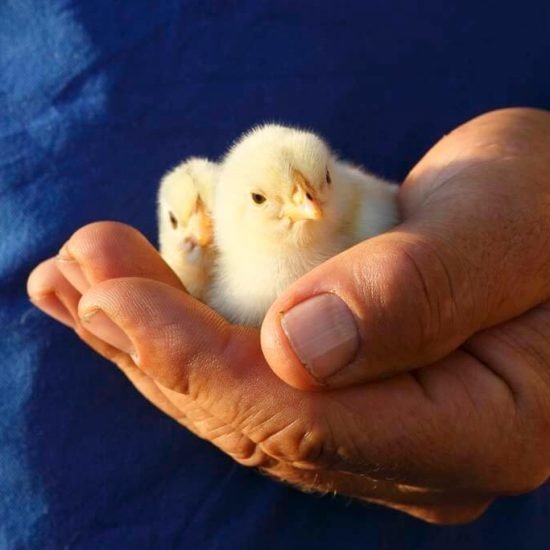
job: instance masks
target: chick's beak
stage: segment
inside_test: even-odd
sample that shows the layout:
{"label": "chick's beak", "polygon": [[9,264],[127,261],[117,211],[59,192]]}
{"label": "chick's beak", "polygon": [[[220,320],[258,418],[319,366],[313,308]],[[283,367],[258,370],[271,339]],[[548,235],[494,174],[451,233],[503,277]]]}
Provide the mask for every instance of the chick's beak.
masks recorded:
{"label": "chick's beak", "polygon": [[284,210],[285,216],[289,218],[294,222],[302,220],[318,220],[322,218],[323,214],[322,208],[319,202],[312,193],[312,192],[300,186],[299,190],[295,193],[293,202],[287,205]]}
{"label": "chick's beak", "polygon": [[311,199],[306,196],[302,202],[298,206],[296,210],[296,214],[298,215],[298,219],[309,220],[317,220],[321,219],[323,214],[322,209],[319,203],[316,199],[312,198]]}
{"label": "chick's beak", "polygon": [[202,247],[207,246],[212,241],[212,227],[210,218],[202,201],[199,198],[195,211],[190,217],[187,225],[188,239],[195,244]]}

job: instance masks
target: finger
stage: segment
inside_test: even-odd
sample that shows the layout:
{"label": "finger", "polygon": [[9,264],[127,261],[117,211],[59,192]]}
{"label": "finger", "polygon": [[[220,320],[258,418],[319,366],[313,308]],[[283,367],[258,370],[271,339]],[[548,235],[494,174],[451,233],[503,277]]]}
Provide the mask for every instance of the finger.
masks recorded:
{"label": "finger", "polygon": [[[366,483],[367,477],[361,476],[360,483],[355,475],[338,472],[303,470],[282,464],[268,455],[255,443],[246,436],[198,405],[191,397],[169,390],[151,378],[135,365],[127,355],[99,340],[80,327],[78,333],[97,352],[116,363],[140,393],[166,414],[200,437],[210,441],[243,465],[261,467],[271,474],[304,490],[312,490],[318,492],[333,492],[364,499],[402,510],[423,519],[440,523],[452,523],[466,519],[466,508],[460,507],[460,517],[454,509],[451,515],[448,510],[449,504],[441,505],[440,502],[451,497],[425,490],[414,493],[390,482],[383,482],[373,479]],[[72,293],[77,304],[79,295],[59,272],[53,259],[39,266],[29,280],[29,293],[34,296],[43,296],[51,291],[51,285],[68,285],[67,295]],[[472,507],[468,511],[472,520]]]}
{"label": "finger", "polygon": [[107,279],[128,276],[141,276],[160,281],[180,289],[184,288],[178,278],[162,259],[152,245],[136,230],[129,226],[114,222],[97,222],[88,225],[75,232],[62,248],[58,256],[42,263],[29,276],[27,287],[30,299],[38,307],[56,319],[73,328],[77,318],[77,306],[80,295],[92,285]]}
{"label": "finger", "polygon": [[281,462],[276,466],[267,470],[269,475],[286,482],[304,491],[344,495],[371,503],[378,504],[398,510],[428,522],[438,524],[454,524],[465,523],[475,520],[488,508],[493,499],[485,495],[447,491],[435,490],[425,487],[415,487],[388,481],[383,481],[364,475],[359,475],[336,471],[300,470]]}
{"label": "finger", "polygon": [[308,492],[340,494],[396,509],[428,522],[439,524],[457,524],[472,521],[481,515],[491,503],[492,499],[484,496],[407,486],[391,482],[343,472],[320,470],[305,470],[273,459],[245,435],[199,406],[191,397],[169,390],[156,382],[160,389],[177,408],[177,420],[198,436],[211,442],[242,465],[262,468],[263,472],[275,478]]}
{"label": "finger", "polygon": [[99,337],[86,330],[85,324],[77,327],[77,332],[81,339],[102,356],[116,364],[137,390],[151,403],[165,414],[199,437],[210,441],[243,465],[252,466],[268,466],[273,462],[253,444],[248,438],[231,427],[213,416],[190,398],[186,396],[172,392],[160,384],[135,365],[133,359],[124,351],[107,341],[116,342],[116,338],[108,335],[108,340]]}
{"label": "finger", "polygon": [[183,288],[182,283],[160,256],[158,252],[141,233],[127,225],[116,222],[95,222],[76,231],[61,249],[56,259],[59,270],[72,285],[82,294],[92,285],[112,278],[133,276],[147,278],[160,281],[179,289]]}
{"label": "finger", "polygon": [[266,453],[252,440],[239,429],[228,423],[226,419],[216,416],[202,406],[192,397],[169,389],[158,382],[154,382],[162,393],[180,412],[179,421],[200,437],[209,441],[240,464],[251,467],[260,467],[270,469],[280,462]]}
{"label": "finger", "polygon": [[[232,345],[245,357],[248,350],[254,348],[253,360],[264,365],[257,341],[257,335],[244,334],[253,331],[239,327],[232,327],[210,309],[181,292],[174,294],[164,303],[159,304],[162,315],[155,316],[155,322],[171,323],[160,317],[169,315],[180,302],[187,301],[189,310],[198,309],[198,315],[180,327],[182,340],[171,338],[171,334],[157,327],[157,336],[152,338],[151,325],[145,321],[132,324],[133,328],[143,327],[142,335],[134,333],[131,339],[125,336],[117,324],[110,323],[102,305],[86,305],[93,302],[95,288],[87,294],[80,307],[85,333],[92,333],[93,337],[108,343],[109,351],[113,347],[141,365],[142,369],[153,366],[156,388],[178,411],[177,416],[173,410],[171,415],[199,436],[208,439],[240,463],[249,466],[267,466],[275,462],[258,445],[222,417],[215,416],[185,390],[188,382],[183,380],[182,372],[174,369],[175,364],[186,361],[184,357],[168,360],[166,355],[173,346],[186,347],[194,363],[208,355],[199,350],[203,347],[213,356],[222,355],[221,349],[227,339],[243,340],[243,348],[236,342]],[[145,315],[139,308],[145,304],[132,298],[126,305],[136,306],[139,312],[129,311],[125,314]],[[156,396],[140,387],[141,391],[161,409]],[[162,351],[158,348],[164,348],[162,360],[149,351]],[[169,347],[157,340],[170,337]],[[224,361],[234,361],[237,357],[230,353]],[[147,287],[151,281],[134,279]],[[185,342],[183,336],[191,336],[191,343]],[[134,288],[136,296],[142,294],[138,288]],[[275,379],[271,372],[266,370],[270,378]],[[149,307],[145,316],[152,314]],[[167,291],[168,287],[161,285],[162,290]],[[90,339],[84,335],[84,339],[90,343]],[[118,304],[123,306],[124,298]],[[172,354],[180,353],[179,349]],[[204,370],[204,363],[200,368]],[[156,292],[154,298],[158,299]]]}
{"label": "finger", "polygon": [[126,344],[125,336],[115,330],[104,329],[102,340],[91,334],[80,322],[77,311],[81,293],[93,284],[109,278],[139,274],[157,279],[178,288],[182,288],[181,283],[142,235],[131,227],[115,222],[98,222],[86,226],[77,231],[66,243],[58,256],[43,262],[32,271],[27,283],[27,290],[30,300],[40,309],[57,320],[74,329],[85,342],[102,356],[116,363],[137,389],[158,408],[191,430],[196,431],[184,414],[164,395],[155,382],[134,365],[130,357],[120,351]]}
{"label": "finger", "polygon": [[550,114],[526,110],[505,110],[473,120],[439,142],[411,172],[401,191],[401,205],[407,220],[391,232],[366,241],[323,264],[296,282],[273,304],[262,326],[262,349],[273,371],[287,383],[301,389],[341,387],[379,379],[434,362],[448,354],[476,332],[521,314],[550,297],[550,257],[547,244],[550,233],[550,157],[546,153],[550,146]]}
{"label": "finger", "polygon": [[[402,375],[381,382],[329,392],[302,392],[290,387],[274,375],[264,361],[255,329],[230,325],[206,306],[182,292],[157,282],[134,278],[120,278],[96,285],[82,297],[79,306],[80,316],[100,311],[124,332],[134,349],[138,367],[165,388],[188,397],[213,416],[248,438],[269,457],[301,469],[338,469],[402,483],[465,491],[472,489],[490,494],[508,487],[493,464],[514,464],[521,459],[522,437],[514,399],[507,384],[473,357],[464,352],[456,352],[437,365],[419,370],[414,375]],[[506,427],[505,442],[495,426],[495,417]],[[95,332],[93,314],[88,323],[89,331]]]}
{"label": "finger", "polygon": [[[62,248],[58,256],[43,263],[34,270],[28,280],[28,294],[35,305],[51,316],[70,327],[74,328],[77,318],[77,306],[81,293],[86,291],[91,285],[112,278],[127,276],[141,276],[151,278],[182,289],[182,285],[178,278],[162,259],[152,245],[137,231],[129,226],[114,222],[98,222],[87,225],[75,232]],[[101,333],[105,341],[120,349],[126,345],[124,335],[112,328]],[[96,324],[100,331],[103,324],[96,320]]]}
{"label": "finger", "polygon": [[[178,288],[183,288],[179,280],[158,255],[156,251],[139,232],[126,225],[110,222],[101,222],[88,225],[77,231],[62,248],[58,256],[40,264],[31,274],[28,281],[28,293],[31,300],[36,306],[57,320],[76,330],[81,339],[99,354],[115,363],[142,395],[163,412],[200,437],[205,438],[215,434],[215,441],[222,440],[237,460],[246,457],[251,444],[246,438],[230,429],[225,428],[216,420],[190,400],[185,403],[180,395],[176,405],[170,398],[168,391],[135,366],[130,356],[123,350],[129,345],[123,333],[115,327],[106,326],[106,320],[95,319],[95,329],[101,338],[91,334],[79,320],[77,310],[81,294],[93,284],[116,277],[140,275],[161,281]],[[268,464],[257,454],[248,458],[251,464]]]}
{"label": "finger", "polygon": [[27,292],[31,302],[45,313],[62,323],[71,328],[75,328],[78,321],[77,310],[78,302],[80,298],[80,294],[65,278],[58,270],[54,259],[50,259],[41,263],[32,271],[27,282]]}
{"label": "finger", "polygon": [[[456,522],[458,517],[455,512],[451,515],[438,504],[446,496],[439,493],[432,495],[428,490],[413,494],[392,483],[372,479],[367,483],[364,475],[359,482],[356,476],[339,472],[302,470],[288,465],[284,466],[278,461],[273,459],[249,438],[200,406],[190,397],[165,388],[138,368],[127,355],[98,339],[82,328],[78,328],[81,338],[96,351],[117,364],[122,371],[141,394],[163,412],[203,439],[207,439],[243,465],[261,467],[274,476],[305,490],[320,492],[333,492],[365,499],[405,511],[423,519],[443,523]],[[53,286],[59,293],[62,285],[67,285],[64,296],[72,296],[72,308],[75,312],[80,295],[59,272],[53,258],[37,267],[29,279],[29,294],[41,302],[51,295]],[[72,317],[67,313],[73,326]],[[466,517],[462,511],[460,518]]]}
{"label": "finger", "polygon": [[50,316],[75,330],[86,343],[102,356],[116,363],[138,390],[150,401],[167,414],[178,420],[181,413],[164,395],[158,388],[154,381],[137,368],[126,354],[86,331],[80,323],[77,313],[78,305],[81,295],[60,272],[56,260],[52,257],[35,268],[29,277],[27,284],[27,292],[33,304]]}
{"label": "finger", "polygon": [[259,467],[266,473],[280,481],[289,483],[303,491],[322,493],[335,493],[363,500],[399,510],[425,521],[438,524],[454,524],[470,522],[480,516],[493,500],[487,496],[409,486],[339,471],[325,470],[306,470],[272,459],[247,437],[197,405],[191,397],[167,389],[159,385],[160,390],[175,404],[180,412],[179,421],[200,437],[208,440],[243,465]]}
{"label": "finger", "polygon": [[451,494],[440,494],[438,497],[439,502],[432,504],[422,502],[418,503],[410,503],[404,504],[397,502],[374,498],[365,498],[366,501],[385,506],[405,513],[409,515],[430,523],[438,525],[457,525],[469,523],[481,517],[491,504],[493,499],[485,497],[473,496],[469,496],[456,497]]}
{"label": "finger", "polygon": [[507,473],[509,486],[524,487],[524,491],[537,488],[550,478],[550,308],[550,302],[546,302],[521,316],[475,335],[464,344],[464,349],[477,358],[504,381],[514,398],[516,407],[516,422],[520,436],[517,446],[519,451],[512,462],[513,466]]}
{"label": "finger", "polygon": [[[257,330],[230,324],[208,307],[182,292],[163,284],[143,279],[126,278],[107,281],[95,286],[84,295],[79,305],[79,315],[86,318],[92,312],[101,312],[125,333],[133,349],[132,353],[141,369],[169,390],[188,397],[212,415],[246,436],[265,453],[276,460],[316,455],[321,437],[307,435],[313,423],[319,424],[315,431],[326,431],[328,440],[330,432],[319,412],[319,396],[313,395],[305,399],[302,393],[287,386],[268,369],[261,352]],[[86,324],[91,333],[95,332],[93,314]]]}
{"label": "finger", "polygon": [[[200,363],[201,374],[205,377],[221,376],[225,379],[242,378],[257,371],[260,366],[265,366],[260,349],[256,330],[227,323],[223,318],[205,305],[182,292],[159,282],[137,278],[121,278],[96,285],[83,295],[79,305],[79,315],[89,329],[95,334],[97,314],[102,313],[126,334],[132,347],[122,351],[134,354],[137,363],[145,369],[154,369],[155,378],[166,387],[185,395],[193,393],[189,377],[194,375],[191,369],[186,368],[187,362],[197,369]],[[284,386],[268,370],[266,376]],[[227,365],[233,365],[232,369],[222,372]],[[101,326],[105,318],[99,316]],[[98,332],[104,332],[102,326]]]}

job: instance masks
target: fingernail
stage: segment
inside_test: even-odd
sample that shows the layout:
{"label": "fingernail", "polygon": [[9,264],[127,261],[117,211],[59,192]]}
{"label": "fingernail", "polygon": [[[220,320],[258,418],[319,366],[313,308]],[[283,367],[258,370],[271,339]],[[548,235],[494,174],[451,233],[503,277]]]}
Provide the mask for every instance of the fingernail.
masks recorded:
{"label": "fingernail", "polygon": [[81,293],[83,293],[90,288],[90,283],[84,274],[80,265],[70,254],[65,244],[61,249],[56,257],[56,261],[59,269],[72,285],[74,287]]}
{"label": "fingernail", "polygon": [[137,361],[137,354],[135,348],[120,327],[119,327],[99,309],[93,309],[80,318],[84,327],[91,333],[98,338],[121,351],[126,353]]}
{"label": "fingernail", "polygon": [[331,294],[321,294],[297,305],[282,316],[281,324],[291,346],[298,357],[316,380],[323,381],[342,369],[351,362],[355,355],[359,344],[359,338],[354,318],[346,305],[338,296]]}

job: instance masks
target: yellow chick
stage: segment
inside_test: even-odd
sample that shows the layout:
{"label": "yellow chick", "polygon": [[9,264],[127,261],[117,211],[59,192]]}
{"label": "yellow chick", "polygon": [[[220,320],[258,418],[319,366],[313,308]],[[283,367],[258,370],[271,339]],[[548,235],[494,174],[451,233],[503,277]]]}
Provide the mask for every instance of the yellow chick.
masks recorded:
{"label": "yellow chick", "polygon": [[233,322],[259,327],[271,303],[294,281],[324,261],[355,244],[390,228],[397,222],[396,185],[388,183],[336,158],[326,143],[314,133],[276,125],[263,125],[251,130],[231,148],[221,165],[213,212],[215,239],[218,253],[210,289],[207,294],[207,303]]}
{"label": "yellow chick", "polygon": [[162,178],[158,193],[158,208],[159,246],[161,255],[183,283],[190,294],[199,299],[203,298],[209,283],[214,256],[212,220],[212,212],[215,184],[218,171],[218,165],[206,159],[200,158],[192,158],[179,165]]}

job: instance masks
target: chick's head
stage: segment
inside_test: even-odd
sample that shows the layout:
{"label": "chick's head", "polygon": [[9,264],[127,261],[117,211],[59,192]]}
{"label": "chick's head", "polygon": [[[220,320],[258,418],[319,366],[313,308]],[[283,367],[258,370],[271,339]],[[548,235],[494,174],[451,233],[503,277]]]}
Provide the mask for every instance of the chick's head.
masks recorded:
{"label": "chick's head", "polygon": [[205,159],[193,158],[174,169],[164,177],[159,188],[158,201],[159,218],[161,247],[169,243],[171,247],[176,247],[184,252],[190,252],[199,247],[203,248],[211,244],[213,237],[211,214],[213,198],[213,189],[217,167],[215,164]]}
{"label": "chick's head", "polygon": [[221,238],[229,232],[234,233],[236,229],[249,239],[269,241],[274,245],[305,245],[332,228],[337,214],[333,198],[334,194],[331,172],[334,164],[333,155],[325,142],[313,133],[275,125],[266,125],[254,129],[237,142],[229,152],[224,162],[217,192],[216,207],[218,230]]}

